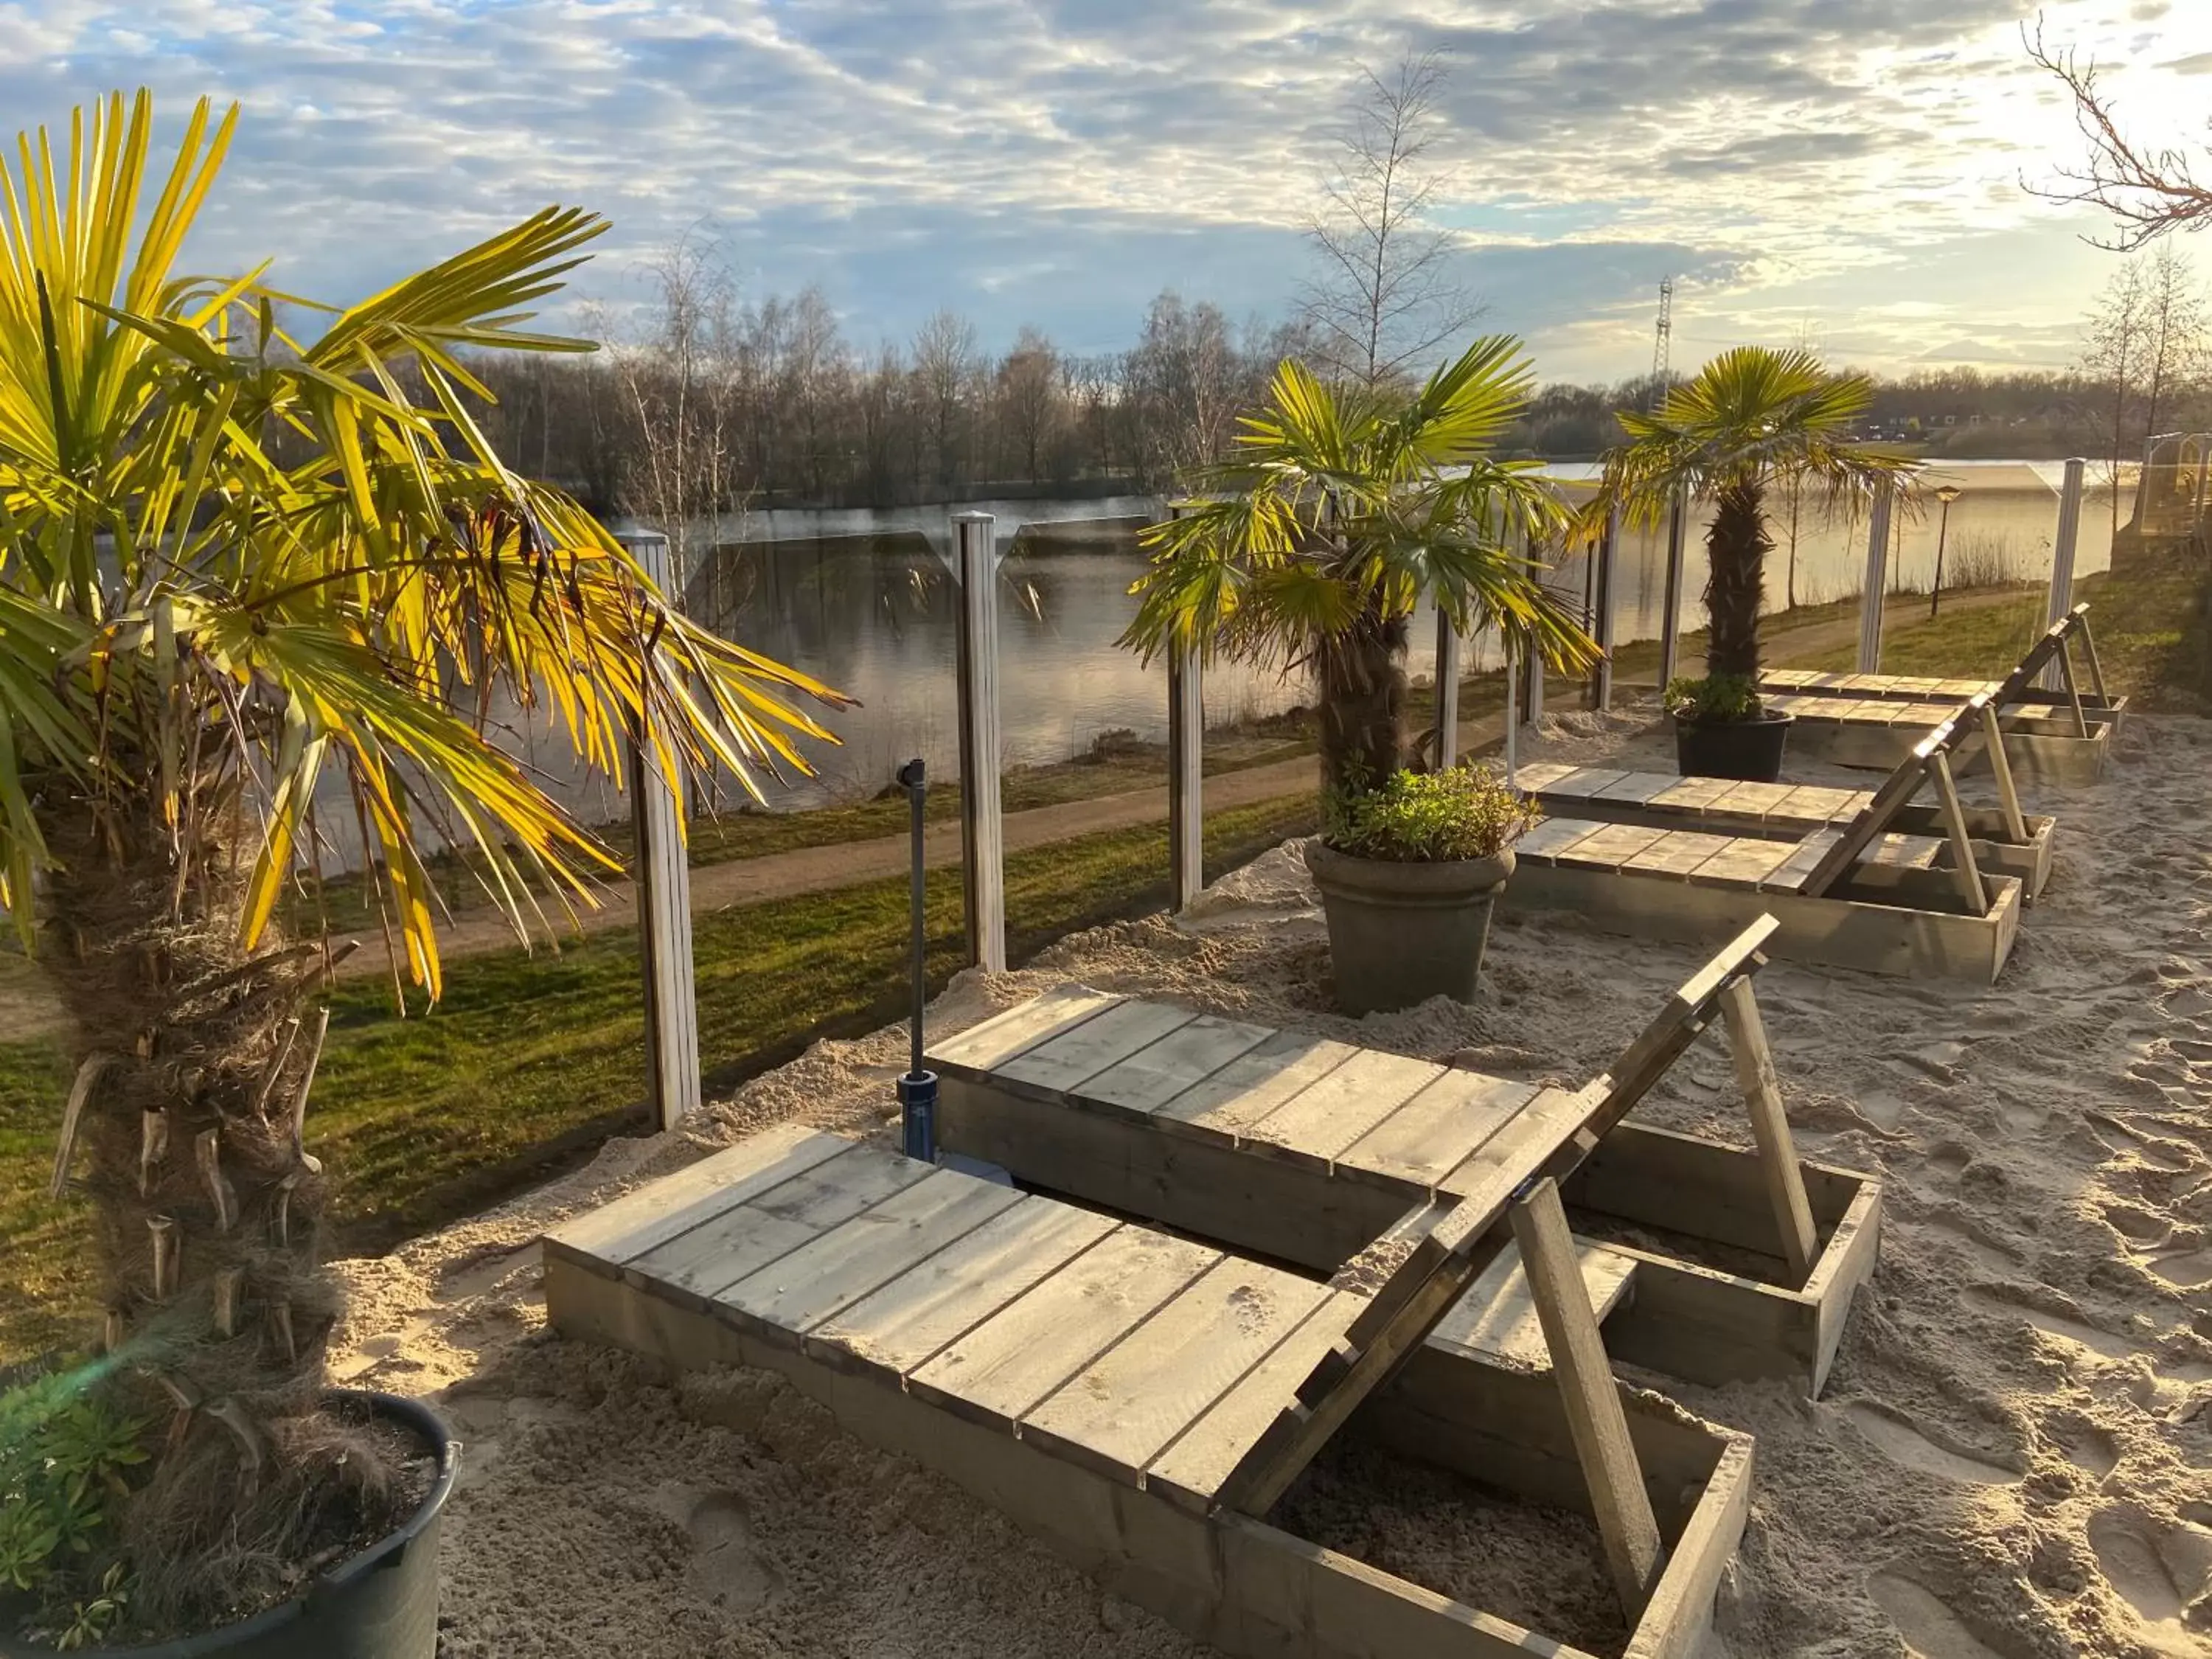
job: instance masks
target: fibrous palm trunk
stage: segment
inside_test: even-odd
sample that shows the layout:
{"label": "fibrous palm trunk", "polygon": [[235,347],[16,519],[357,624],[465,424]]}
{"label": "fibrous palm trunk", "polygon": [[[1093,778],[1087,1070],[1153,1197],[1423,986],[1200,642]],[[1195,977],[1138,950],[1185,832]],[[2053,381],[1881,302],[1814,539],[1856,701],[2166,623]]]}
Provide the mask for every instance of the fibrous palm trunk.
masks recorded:
{"label": "fibrous palm trunk", "polygon": [[[360,1516],[380,1476],[373,1455],[346,1468],[345,1434],[320,1415],[324,1346],[339,1307],[335,1285],[317,1259],[323,1176],[299,1134],[322,1028],[303,1006],[325,976],[322,949],[268,940],[249,955],[239,944],[242,864],[189,829],[173,833],[143,787],[107,803],[64,799],[46,813],[46,832],[63,866],[40,894],[40,961],[70,1017],[76,1073],[60,1153],[94,1202],[106,1291],[104,1339],[116,1382],[132,1390],[164,1433],[147,1483],[125,1509],[122,1540],[137,1580],[131,1612],[158,1627],[189,1629],[281,1595],[309,1549],[304,1535]],[[143,757],[118,762],[122,779],[155,775]]]}
{"label": "fibrous palm trunk", "polygon": [[1340,791],[1376,787],[1407,763],[1405,716],[1407,681],[1405,665],[1409,637],[1409,618],[1386,614],[1378,604],[1370,604],[1350,629],[1317,642],[1312,655],[1320,696],[1320,746],[1324,787]]}
{"label": "fibrous palm trunk", "polygon": [[1711,572],[1705,596],[1710,618],[1707,675],[1755,678],[1759,670],[1759,623],[1763,595],[1764,563],[1773,545],[1763,514],[1763,490],[1757,482],[1729,483],[1717,493],[1715,515],[1707,538]]}

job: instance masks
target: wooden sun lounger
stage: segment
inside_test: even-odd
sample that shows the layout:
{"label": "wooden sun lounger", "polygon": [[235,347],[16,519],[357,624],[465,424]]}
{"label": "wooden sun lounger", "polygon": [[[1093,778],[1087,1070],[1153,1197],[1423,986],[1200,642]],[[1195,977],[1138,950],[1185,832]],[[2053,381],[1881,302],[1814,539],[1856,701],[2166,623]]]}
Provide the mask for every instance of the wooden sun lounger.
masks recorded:
{"label": "wooden sun lounger", "polygon": [[[1978,729],[1988,701],[1978,695],[1926,735],[1848,823],[1814,830],[1795,841],[1567,816],[1548,817],[1516,844],[1516,868],[1501,898],[1510,908],[1572,910],[1599,927],[1628,934],[1717,944],[1763,914],[1778,919],[1773,952],[1796,961],[1905,975],[1948,975],[1994,982],[2011,952],[2026,896],[2019,877],[1986,872],[1953,780],[1950,751]],[[1921,839],[1890,840],[1923,785],[1932,787],[1946,842],[1932,852]],[[2017,846],[2033,842],[2023,819],[2008,835]]]}
{"label": "wooden sun lounger", "polygon": [[[939,1135],[945,1149],[1004,1165],[1019,1180],[1322,1273],[1341,1273],[1403,1215],[1471,1190],[1499,1139],[1540,1094],[1524,1082],[1069,985],[1045,994],[932,1047],[926,1064],[940,1077]],[[1614,1356],[1705,1384],[1778,1376],[1818,1394],[1841,1338],[1855,1289],[1873,1268],[1881,1196],[1873,1179],[1796,1159],[1750,985],[1775,924],[1765,920],[1729,945],[1677,993],[1617,1062],[1579,1093],[1605,1099],[1601,1119],[1615,1121],[1565,1183],[1594,1293],[1617,1273],[1626,1300],[1605,1329]],[[1618,1120],[1716,1019],[1727,1024],[1753,1129],[1753,1153]],[[1741,1272],[1722,1274],[1696,1263],[1717,1246]],[[1486,1350],[1499,1359],[1516,1346],[1501,1339]]]}
{"label": "wooden sun lounger", "polygon": [[[549,1315],[563,1334],[614,1341],[686,1367],[735,1363],[777,1370],[859,1437],[914,1457],[982,1497],[1106,1583],[1228,1652],[1331,1659],[1579,1653],[1576,1650],[1281,1531],[1263,1518],[1301,1470],[1345,1425],[1510,1494],[1592,1513],[1632,1628],[1630,1659],[1682,1659],[1697,1637],[1747,1510],[1751,1442],[1613,1383],[1588,1285],[1610,1305],[1620,1292],[1571,1244],[1556,1184],[1608,1117],[1604,1097],[1546,1091],[1506,1124],[1462,1195],[1401,1217],[1374,1282],[1318,1280],[1111,1216],[796,1127],[772,1130],[556,1230],[544,1240]],[[1498,1264],[1510,1238],[1528,1265],[1519,1274]],[[1549,1365],[1530,1364],[1531,1316]],[[1495,1304],[1469,1308],[1469,1290],[1495,1292]]]}
{"label": "wooden sun lounger", "polygon": [[[1791,747],[1842,765],[1887,769],[1908,757],[1924,733],[1956,713],[1964,700],[1985,697],[1990,713],[1984,729],[1963,742],[1955,758],[1961,766],[1984,751],[1990,736],[2002,731],[2012,771],[2021,781],[2068,785],[2093,783],[2102,773],[2112,735],[2120,726],[2128,700],[2109,696],[2084,604],[2046,629],[2009,675],[1998,681],[1775,670],[1762,672],[1759,685],[1767,707],[1792,714]],[[2073,651],[2078,642],[2085,658],[2091,687],[2080,689]],[[2058,667],[2061,690],[2044,690],[2037,682],[2053,661]]]}
{"label": "wooden sun lounger", "polygon": [[[1750,781],[1553,763],[1531,763],[1517,768],[1514,783],[1553,817],[1778,842],[1800,842],[1808,836],[1845,830],[1875,808],[1881,791]],[[1996,808],[1960,807],[1967,836],[1982,872],[2019,878],[2026,902],[2040,896],[2051,872],[2055,822],[2050,816],[2024,814],[2004,756],[1992,761],[2002,803]],[[1916,805],[1909,793],[1865,851],[1864,863],[1921,869],[1948,869],[1954,864],[1945,810],[1940,804]],[[1892,769],[1891,783],[1900,790],[1927,781],[1926,761],[1915,748]],[[1975,692],[1967,700],[1974,718],[1956,723],[1949,751],[1955,769],[1961,744],[1986,714],[1985,693]],[[1697,844],[1671,844],[1661,853],[1686,859]]]}

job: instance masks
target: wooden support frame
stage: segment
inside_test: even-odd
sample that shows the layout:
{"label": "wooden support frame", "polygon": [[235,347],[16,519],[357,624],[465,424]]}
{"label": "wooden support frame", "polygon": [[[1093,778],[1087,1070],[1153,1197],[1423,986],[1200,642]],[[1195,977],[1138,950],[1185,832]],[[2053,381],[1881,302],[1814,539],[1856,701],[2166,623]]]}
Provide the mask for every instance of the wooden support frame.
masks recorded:
{"label": "wooden support frame", "polygon": [[[690,877],[685,842],[683,778],[664,775],[664,750],[648,731],[631,730],[629,763],[635,845],[633,878],[636,884],[647,1042],[648,1100],[657,1127],[666,1132],[702,1103],[702,1094]],[[617,538],[671,605],[681,600],[669,538],[657,531],[635,531]]]}
{"label": "wooden support frame", "polygon": [[2062,637],[2056,654],[2056,665],[2061,685],[2070,709],[2075,735],[2077,738],[2087,738],[2090,733],[2082,698],[2075,679],[2069,641]]}
{"label": "wooden support frame", "polygon": [[1745,1096],[1752,1131],[1785,1261],[1794,1284],[1802,1285],[1811,1274],[1818,1249],[1818,1237],[1765,1030],[1750,978],[1739,975],[1723,988],[1720,1000],[1739,1084]]}
{"label": "wooden support frame", "polygon": [[1558,1187],[1547,1178],[1538,1180],[1513,1202],[1511,1223],[1534,1306],[1560,1388],[1563,1407],[1589,1488],[1589,1501],[1617,1594],[1632,1622],[1656,1587],[1664,1558],[1659,1532],[1595,1319],[1587,1297]]}
{"label": "wooden support frame", "polygon": [[1004,848],[1000,781],[996,520],[991,514],[971,512],[953,514],[956,569],[960,586],[957,638],[958,704],[963,826],[963,913],[968,962],[989,972],[1006,971]]}
{"label": "wooden support frame", "polygon": [[2091,678],[2093,694],[2100,704],[2110,704],[2108,688],[2087,614],[2087,605],[2076,607],[2074,612]]}
{"label": "wooden support frame", "polygon": [[1954,861],[1953,872],[1962,900],[1971,915],[1982,915],[1989,909],[1989,896],[1978,865],[1961,803],[1956,791],[1947,756],[1940,747],[1927,756],[1925,763],[1929,777],[1936,791],[1938,805],[1948,830]]}
{"label": "wooden support frame", "polygon": [[2001,811],[2008,839],[2015,844],[2025,845],[2030,841],[2030,833],[2015,784],[1999,714],[1994,708],[1985,704],[1979,710],[1978,722],[1983,733],[1984,747],[1999,795]]}

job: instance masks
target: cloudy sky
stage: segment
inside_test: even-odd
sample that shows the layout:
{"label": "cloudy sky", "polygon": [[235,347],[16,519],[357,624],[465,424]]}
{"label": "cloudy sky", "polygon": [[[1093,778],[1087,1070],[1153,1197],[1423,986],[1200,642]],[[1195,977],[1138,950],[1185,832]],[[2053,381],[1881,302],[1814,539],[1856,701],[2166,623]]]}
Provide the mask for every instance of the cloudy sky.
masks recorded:
{"label": "cloudy sky", "polygon": [[[0,0],[0,108],[35,122],[112,86],[150,85],[173,120],[203,93],[245,105],[240,139],[195,252],[212,270],[276,253],[283,287],[348,300],[550,200],[592,206],[617,222],[583,286],[618,306],[640,295],[650,250],[704,222],[756,291],[821,282],[856,340],[904,336],[941,304],[967,312],[991,345],[1032,322],[1078,350],[1126,343],[1152,294],[1169,285],[1242,316],[1284,313],[1310,264],[1301,240],[1360,60],[1385,64],[1411,48],[1449,53],[1440,211],[1493,325],[1527,334],[1548,378],[1613,379],[1648,367],[1656,283],[1675,276],[1677,364],[1744,338],[1815,340],[1833,356],[1888,369],[1955,362],[2060,366],[2112,258],[2081,243],[2093,222],[2023,192],[2080,148],[2056,88],[2023,62],[2020,30],[2035,0]],[[2106,62],[2130,127],[2172,143],[2212,137],[2212,0],[2043,0],[2046,34]]]}

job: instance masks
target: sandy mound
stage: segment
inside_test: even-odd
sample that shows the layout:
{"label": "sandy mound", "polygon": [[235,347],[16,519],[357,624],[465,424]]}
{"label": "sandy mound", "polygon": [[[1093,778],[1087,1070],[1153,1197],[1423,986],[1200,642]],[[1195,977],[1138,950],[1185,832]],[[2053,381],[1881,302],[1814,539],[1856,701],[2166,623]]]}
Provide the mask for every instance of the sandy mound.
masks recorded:
{"label": "sandy mound", "polygon": [[[1759,988],[1804,1152],[1882,1175],[1889,1194],[1881,1259],[1820,1405],[1775,1386],[1665,1389],[1694,1411],[1759,1435],[1755,1513],[1721,1602],[1716,1653],[1834,1659],[1917,1653],[1927,1659],[2212,1654],[2212,722],[2150,718],[2131,723],[2106,782],[2041,802],[2059,813],[2059,868],[2000,988],[1923,984],[1772,966]],[[382,1260],[343,1264],[356,1292],[338,1370],[352,1380],[441,1398],[471,1444],[447,1542],[447,1650],[453,1655],[1129,1656],[1192,1652],[1177,1634],[1059,1565],[951,1486],[842,1437],[789,1389],[750,1373],[672,1382],[649,1364],[547,1337],[532,1239],[548,1224],[777,1119],[881,1132],[905,1042],[896,1030],[817,1048],[707,1112],[687,1135],[615,1143],[580,1174]],[[1689,948],[1629,944],[1554,918],[1497,928],[1484,1000],[1349,1021],[1328,1011],[1327,950],[1295,847],[1229,877],[1186,929],[1154,917],[1067,939],[1023,974],[956,981],[934,1016],[943,1031],[1071,977],[1530,1079],[1580,1079],[1614,1053],[1694,963]],[[1694,1048],[1643,1115],[1741,1143],[1747,1139],[1723,1045]],[[1668,766],[1664,748],[1634,721],[1565,716],[1524,755]],[[1440,1524],[1427,1546],[1432,1582],[1464,1582],[1469,1534]],[[1423,1554],[1419,1524],[1393,1539],[1403,1571]],[[1866,776],[1796,768],[1793,776],[1866,785]]]}

